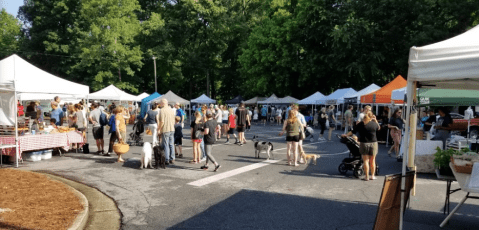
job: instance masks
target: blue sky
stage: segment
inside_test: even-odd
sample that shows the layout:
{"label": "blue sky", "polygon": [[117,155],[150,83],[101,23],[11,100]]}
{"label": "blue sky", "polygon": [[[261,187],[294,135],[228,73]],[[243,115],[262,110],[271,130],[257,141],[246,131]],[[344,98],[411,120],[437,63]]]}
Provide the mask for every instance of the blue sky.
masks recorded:
{"label": "blue sky", "polygon": [[19,7],[22,6],[24,1],[22,0],[0,0],[0,6],[1,8],[5,8],[8,13],[14,15],[16,18],[18,11]]}

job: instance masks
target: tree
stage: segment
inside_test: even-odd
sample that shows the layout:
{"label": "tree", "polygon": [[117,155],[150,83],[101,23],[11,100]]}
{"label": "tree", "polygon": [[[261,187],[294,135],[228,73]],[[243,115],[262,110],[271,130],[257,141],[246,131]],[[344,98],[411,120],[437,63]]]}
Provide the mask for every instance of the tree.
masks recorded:
{"label": "tree", "polygon": [[0,30],[1,34],[0,39],[0,57],[2,58],[10,55],[18,51],[21,37],[21,24],[14,16],[7,13],[5,9],[2,9],[0,13]]}
{"label": "tree", "polygon": [[106,1],[98,0],[85,0],[81,2],[80,19],[77,26],[74,31],[78,36],[78,45],[76,49],[79,54],[80,59],[72,68],[77,73],[83,75],[93,90],[99,90],[111,84],[113,84],[122,89],[126,89],[134,93],[139,92],[137,87],[141,80],[134,75],[143,66],[142,57],[142,52],[139,45],[136,45],[135,39],[139,33],[141,28],[135,12],[141,9],[137,0]]}

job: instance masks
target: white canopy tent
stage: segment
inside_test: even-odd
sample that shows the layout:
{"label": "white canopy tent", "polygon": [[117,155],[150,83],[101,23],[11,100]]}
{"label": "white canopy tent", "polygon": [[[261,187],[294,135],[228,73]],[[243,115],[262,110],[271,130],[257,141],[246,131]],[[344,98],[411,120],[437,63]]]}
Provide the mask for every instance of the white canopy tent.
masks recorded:
{"label": "white canopy tent", "polygon": [[85,98],[89,92],[89,87],[57,77],[38,68],[14,54],[0,61],[0,125],[15,125],[15,145],[11,146],[2,146],[16,148],[16,167],[18,167],[19,152],[17,147],[18,141],[17,101],[19,95],[23,95],[23,100],[52,98],[57,95],[61,97],[68,95],[72,97]]}
{"label": "white canopy tent", "polygon": [[335,105],[342,104],[344,103],[344,99],[347,98],[352,97],[357,94],[357,93],[358,92],[351,88],[342,88],[344,89],[339,89],[335,91],[331,94],[323,98],[318,101],[319,104],[324,104]]}
{"label": "white canopy tent", "polygon": [[191,100],[191,103],[208,104],[213,103],[213,105],[217,101],[210,98],[204,94],[201,95],[201,96],[195,99]]}
{"label": "white canopy tent", "polygon": [[163,99],[167,99],[169,104],[173,104],[178,102],[179,103],[183,105],[191,103],[189,101],[182,98],[177,95],[171,91],[168,91],[166,94],[162,95],[159,97],[150,101],[149,104],[150,104],[154,102],[158,102]]}
{"label": "white canopy tent", "polygon": [[365,88],[357,92],[357,93],[350,97],[346,97],[349,98],[357,98],[357,101],[360,101],[361,96],[369,94],[378,90],[382,88],[377,85],[373,83]]}
{"label": "white canopy tent", "polygon": [[297,102],[298,104],[303,105],[314,105],[319,101],[325,97],[323,94],[318,91],[318,92],[315,93]]}
{"label": "white canopy tent", "polygon": [[113,85],[109,85],[109,86],[105,88],[94,93],[89,94],[88,99],[99,100],[108,100],[127,101],[138,101],[138,100],[137,96],[132,95],[125,92]]}
{"label": "white canopy tent", "polygon": [[270,97],[265,100],[261,101],[256,102],[259,104],[274,104],[279,103],[279,98],[274,94],[273,93]]}
{"label": "white canopy tent", "polygon": [[142,93],[141,94],[137,96],[137,101],[140,102],[145,98],[151,95],[149,94],[148,94],[144,92]]}
{"label": "white canopy tent", "polygon": [[299,100],[295,98],[290,96],[285,96],[287,97],[281,98],[278,99],[280,104],[286,104],[297,103],[298,101]]}
{"label": "white canopy tent", "polygon": [[[416,103],[416,87],[423,88],[462,89],[468,89],[475,90],[479,89],[479,26],[477,26],[462,34],[444,41],[421,47],[411,47],[409,57],[409,65],[407,83],[407,95],[406,120],[406,124],[410,124],[412,107]],[[404,152],[408,149],[404,147],[401,188],[400,230],[403,228],[403,216],[405,193],[405,182],[406,166],[412,167],[414,163],[415,148],[412,148],[408,153]],[[406,133],[414,134],[416,125],[411,125],[411,131],[409,125],[406,125]],[[414,145],[409,141],[412,139],[411,135],[406,135],[405,140],[406,146]],[[447,218],[441,225],[442,226],[447,222]]]}

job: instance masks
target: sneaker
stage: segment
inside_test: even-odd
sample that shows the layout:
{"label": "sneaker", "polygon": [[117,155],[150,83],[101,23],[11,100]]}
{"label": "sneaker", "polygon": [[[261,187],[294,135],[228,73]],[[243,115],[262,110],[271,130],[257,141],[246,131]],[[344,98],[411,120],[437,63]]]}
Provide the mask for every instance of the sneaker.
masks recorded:
{"label": "sneaker", "polygon": [[215,168],[214,171],[214,172],[218,171],[218,169],[222,166],[218,164]]}
{"label": "sneaker", "polygon": [[230,143],[228,139],[225,143],[225,144],[229,144]]}
{"label": "sneaker", "polygon": [[204,157],[200,159],[200,162],[206,161],[206,157]]}
{"label": "sneaker", "polygon": [[109,153],[107,153],[103,156],[110,157],[112,155]]}
{"label": "sneaker", "polygon": [[238,145],[242,147],[244,145],[241,143]]}
{"label": "sneaker", "polygon": [[207,170],[208,168],[208,166],[204,165],[200,167],[200,169]]}

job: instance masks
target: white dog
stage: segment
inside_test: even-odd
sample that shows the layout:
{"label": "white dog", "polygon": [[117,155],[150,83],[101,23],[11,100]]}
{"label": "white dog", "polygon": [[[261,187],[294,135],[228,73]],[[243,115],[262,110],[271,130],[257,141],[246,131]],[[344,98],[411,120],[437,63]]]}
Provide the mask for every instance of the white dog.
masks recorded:
{"label": "white dog", "polygon": [[153,169],[152,164],[152,156],[153,150],[151,144],[148,142],[144,142],[142,152],[141,160],[141,164],[140,169],[147,168],[148,168],[148,166]]}

